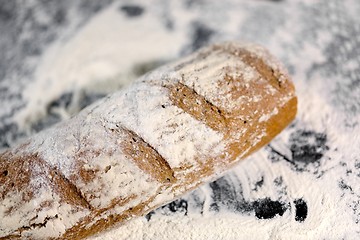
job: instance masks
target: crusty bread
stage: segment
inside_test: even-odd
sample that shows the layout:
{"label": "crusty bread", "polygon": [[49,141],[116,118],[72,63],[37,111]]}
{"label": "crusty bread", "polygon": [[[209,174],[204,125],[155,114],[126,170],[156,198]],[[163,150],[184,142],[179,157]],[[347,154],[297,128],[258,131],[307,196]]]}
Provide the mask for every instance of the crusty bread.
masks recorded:
{"label": "crusty bread", "polygon": [[72,118],[34,136],[18,146],[0,154],[0,239],[81,239],[122,223],[136,216],[140,216],[161,205],[168,202],[203,183],[217,177],[237,162],[267,143],[293,120],[296,113],[297,101],[292,84],[286,72],[276,60],[263,48],[253,44],[224,43],[205,48],[185,58],[147,74],[125,89],[108,96],[88,107]]}

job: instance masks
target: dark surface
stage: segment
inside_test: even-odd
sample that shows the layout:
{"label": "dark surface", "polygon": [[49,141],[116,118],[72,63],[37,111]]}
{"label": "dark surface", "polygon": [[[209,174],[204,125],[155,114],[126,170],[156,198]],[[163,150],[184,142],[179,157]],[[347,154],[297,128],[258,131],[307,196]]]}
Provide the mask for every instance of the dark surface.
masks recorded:
{"label": "dark surface", "polygon": [[294,202],[296,210],[296,213],[295,220],[299,222],[303,222],[306,218],[308,213],[308,208],[306,202],[302,199],[296,199]]}
{"label": "dark surface", "polygon": [[132,17],[137,17],[144,13],[144,8],[140,6],[136,5],[124,5],[120,7],[119,10],[125,13],[127,17],[131,18]]}

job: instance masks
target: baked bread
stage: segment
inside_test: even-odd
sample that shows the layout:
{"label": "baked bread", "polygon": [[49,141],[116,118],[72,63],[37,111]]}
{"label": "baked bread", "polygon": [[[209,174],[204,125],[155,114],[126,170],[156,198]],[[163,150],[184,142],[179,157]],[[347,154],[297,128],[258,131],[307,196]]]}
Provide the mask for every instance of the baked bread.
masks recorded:
{"label": "baked bread", "polygon": [[283,67],[263,48],[253,44],[228,42],[207,47],[177,62],[160,68],[143,76],[127,88],[110,95],[91,105],[72,118],[36,135],[19,145],[0,154],[0,239],[81,239],[108,229],[116,224],[120,224],[134,217],[143,215],[155,208],[168,202],[193,189],[203,182],[214,179],[239,161],[266,144],[293,120],[296,114],[297,102],[293,85]]}

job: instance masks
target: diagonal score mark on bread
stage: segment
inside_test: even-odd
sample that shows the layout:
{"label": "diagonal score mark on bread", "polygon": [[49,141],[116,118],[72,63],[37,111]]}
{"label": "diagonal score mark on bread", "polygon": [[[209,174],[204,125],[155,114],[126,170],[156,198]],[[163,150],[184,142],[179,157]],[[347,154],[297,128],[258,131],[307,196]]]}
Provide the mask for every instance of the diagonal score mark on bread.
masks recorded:
{"label": "diagonal score mark on bread", "polygon": [[167,161],[158,153],[156,149],[142,139],[139,135],[132,131],[122,126],[117,125],[117,129],[110,129],[114,132],[118,132],[120,131],[125,135],[124,140],[120,144],[123,149],[124,153],[132,157],[132,159],[139,168],[145,172],[149,173],[156,180],[165,184],[167,183],[171,183],[175,181],[174,172],[170,167]]}
{"label": "diagonal score mark on bread", "polygon": [[232,48],[230,44],[229,46],[224,48],[220,46],[219,47],[215,47],[215,49],[229,53],[238,57],[245,63],[250,66],[256,69],[256,70],[264,79],[268,79],[269,83],[279,91],[283,91],[287,89],[281,86],[281,82],[280,78],[282,74],[280,71],[273,68],[265,63],[263,59],[255,54],[254,54],[249,51],[245,49],[240,49],[242,48],[236,49]]}
{"label": "diagonal score mark on bread", "polygon": [[[49,166],[38,154],[18,156],[8,153],[6,156],[0,156],[0,165],[1,169],[6,169],[7,175],[12,176],[11,179],[0,175],[0,183],[2,187],[2,191],[0,194],[0,199],[4,199],[8,193],[15,189],[20,192],[21,189],[26,189],[23,193],[23,198],[26,200],[32,198],[34,194],[33,190],[28,188],[32,175],[41,173],[45,176],[36,183],[40,186],[44,186],[51,187],[61,195],[62,200],[81,208],[91,209],[92,207],[82,195],[80,190],[68,179],[57,170]],[[6,214],[11,215],[16,209],[11,207]],[[43,202],[43,206],[51,203],[48,202]],[[21,174],[17,174],[15,173],[20,170],[21,170]]]}
{"label": "diagonal score mark on bread", "polygon": [[185,85],[180,82],[170,86],[166,86],[170,91],[169,95],[172,102],[177,106],[192,116],[196,119],[203,122],[214,130],[219,131],[226,129],[226,121],[220,109],[212,104],[208,101],[202,96],[198,94],[195,90]]}
{"label": "diagonal score mark on bread", "polygon": [[[0,169],[6,169],[6,174],[0,175],[0,187],[1,185],[0,199],[6,199],[8,194],[15,190],[20,194],[24,202],[27,203],[36,193],[36,188],[42,188],[53,191],[55,193],[59,194],[59,202],[70,204],[77,209],[87,209],[91,210],[92,208],[85,198],[82,195],[79,189],[58,171],[49,166],[38,154],[16,156],[16,154],[6,153],[0,156]],[[21,233],[31,230],[46,227],[47,221],[58,219],[59,215],[55,213],[50,214],[40,221],[36,221],[38,210],[35,205],[33,211],[33,216],[28,223],[23,225],[13,234],[10,236],[16,239],[21,237]],[[5,210],[5,215],[10,216],[14,216],[23,203],[19,202],[12,207]],[[45,208],[53,204],[51,199],[43,199],[37,208]],[[31,183],[33,176],[40,174],[44,175],[36,181],[35,186]],[[16,173],[20,171],[20,175]],[[11,179],[7,177],[11,175]]]}
{"label": "diagonal score mark on bread", "polygon": [[[0,154],[0,165],[3,169],[0,178],[0,220],[0,239],[8,237],[20,238],[26,236],[30,238],[69,239],[81,239],[100,232],[137,216],[141,216],[208,181],[218,177],[239,161],[266,144],[295,118],[297,101],[292,84],[285,70],[265,49],[253,44],[224,43],[207,47],[185,58],[147,74],[127,88],[108,96],[85,109],[71,119],[36,135],[23,144]],[[18,181],[11,185],[12,178]]]}

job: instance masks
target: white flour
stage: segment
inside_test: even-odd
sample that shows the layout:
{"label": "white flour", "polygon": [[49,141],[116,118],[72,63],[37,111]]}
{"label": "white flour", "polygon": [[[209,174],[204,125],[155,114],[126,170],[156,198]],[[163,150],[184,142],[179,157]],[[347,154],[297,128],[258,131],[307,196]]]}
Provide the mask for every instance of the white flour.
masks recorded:
{"label": "white flour", "polygon": [[[156,214],[148,221],[144,218],[136,219],[123,226],[91,239],[127,239],[131,240],[140,239],[272,239],[355,239],[360,230],[356,218],[359,210],[351,210],[358,200],[355,194],[360,192],[358,180],[345,174],[346,169],[339,167],[341,161],[345,161],[351,170],[355,164],[355,156],[359,153],[360,135],[354,136],[353,132],[360,132],[359,125],[350,130],[342,124],[347,121],[347,115],[334,109],[330,104],[333,85],[329,85],[324,76],[307,77],[305,73],[311,68],[310,62],[322,63],[325,58],[316,46],[306,44],[300,47],[302,51],[293,51],[295,36],[302,36],[300,29],[293,29],[297,24],[301,16],[296,14],[297,4],[284,3],[293,6],[281,10],[288,11],[293,17],[287,20],[285,26],[275,33],[269,41],[262,40],[272,53],[284,60],[295,69],[292,73],[299,101],[299,108],[296,123],[301,124],[302,128],[326,131],[330,148],[324,157],[321,168],[324,173],[320,177],[310,171],[296,172],[291,169],[291,164],[285,161],[273,162],[268,160],[269,152],[264,148],[243,162],[230,173],[238,177],[242,185],[244,198],[248,200],[269,197],[276,201],[281,195],[281,201],[289,202],[291,206],[283,215],[267,220],[255,218],[254,214],[242,214],[222,211],[215,215],[208,207],[204,208],[203,215],[189,212],[187,216],[178,213],[168,216]],[[141,18],[125,20],[117,11],[116,4],[101,13],[89,22],[84,28],[68,41],[56,43],[49,51],[38,68],[36,82],[27,91],[29,105],[19,117],[19,121],[24,125],[35,120],[45,112],[46,105],[68,90],[87,89],[94,91],[107,91],[131,81],[134,77],[132,66],[137,63],[173,58],[178,55],[186,40],[186,26],[194,17],[195,12],[187,12],[173,6],[173,14],[178,17],[177,30],[170,33],[165,31],[159,19],[146,12]],[[223,38],[235,38],[240,35],[249,39],[256,39],[257,34],[244,30],[240,33],[237,27],[246,20],[247,10],[261,3],[244,3],[240,6],[236,4],[229,16],[230,24],[225,25]],[[306,198],[309,214],[303,223],[294,220],[295,209],[291,199]],[[293,130],[288,129],[271,143],[273,148],[291,158],[288,146],[288,139]],[[265,177],[264,186],[257,192],[251,190],[253,181],[262,175]],[[346,182],[352,186],[352,192],[339,189],[339,176],[343,176]],[[207,185],[197,190],[202,192],[205,197],[205,205],[209,203],[212,194]],[[286,189],[280,189],[272,183],[277,176],[281,176]],[[323,37],[320,44],[324,44],[330,39]],[[150,4],[146,10],[151,11]],[[286,194],[278,194],[283,190]],[[217,29],[223,29],[217,24]],[[265,7],[271,7],[263,3]]]}
{"label": "white flour", "polygon": [[[137,64],[143,64],[175,58],[185,41],[184,31],[167,32],[162,25],[161,21],[154,15],[146,14],[141,18],[127,20],[118,10],[118,2],[103,11],[91,20],[74,36],[68,39],[61,39],[57,42],[47,51],[35,73],[36,81],[25,90],[24,95],[29,103],[17,117],[19,124],[25,128],[30,124],[44,116],[48,104],[55,99],[59,98],[62,93],[72,91],[76,92],[80,90],[89,89],[93,92],[110,93],[135,79],[133,67]],[[42,94],[33,94],[40,91]]]}
{"label": "white flour", "polygon": [[[352,239],[351,234],[357,227],[346,214],[347,209],[344,201],[338,198],[340,194],[336,186],[329,184],[336,172],[330,174],[320,181],[315,181],[311,174],[302,174],[294,175],[285,164],[270,165],[262,150],[240,164],[233,172],[239,177],[244,188],[245,199],[253,199],[267,197],[276,199],[278,189],[274,188],[269,180],[269,186],[264,186],[262,191],[255,194],[244,187],[250,187],[248,176],[254,177],[263,170],[267,179],[271,179],[280,171],[284,177],[285,185],[289,186],[287,199],[281,199],[285,201],[296,198],[306,198],[310,214],[304,222],[299,223],[294,220],[294,204],[282,217],[278,216],[270,220],[262,219],[256,219],[254,215],[238,214],[228,211],[222,211],[217,214],[205,210],[202,216],[196,213],[186,216],[182,214],[166,216],[158,214],[154,215],[149,222],[144,218],[136,219],[125,225],[96,237],[90,238],[94,240],[107,239],[128,239],[132,240],[141,239],[147,240],[154,239],[184,239],[188,240],[193,239],[223,239],[228,240],[239,239],[323,239],[331,236],[331,239]],[[211,191],[205,186],[199,189],[206,197],[205,203],[211,199]]]}

